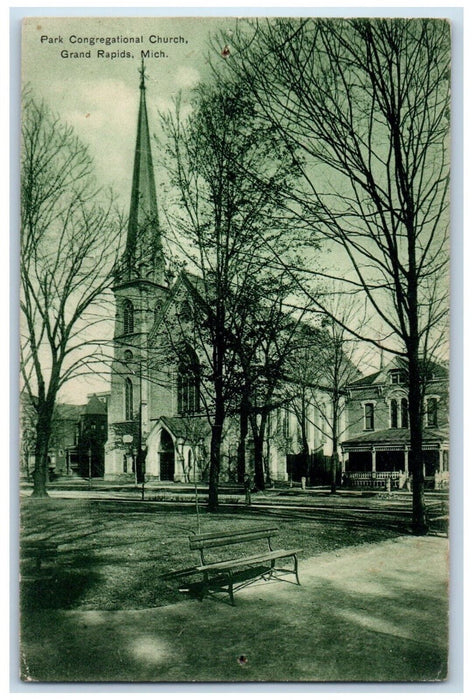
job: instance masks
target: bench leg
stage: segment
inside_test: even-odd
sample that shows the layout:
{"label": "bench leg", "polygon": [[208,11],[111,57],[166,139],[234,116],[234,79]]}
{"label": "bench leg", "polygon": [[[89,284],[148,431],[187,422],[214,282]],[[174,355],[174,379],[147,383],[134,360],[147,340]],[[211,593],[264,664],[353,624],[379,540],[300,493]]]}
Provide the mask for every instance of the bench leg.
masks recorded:
{"label": "bench leg", "polygon": [[298,585],[301,585],[300,582],[298,574],[298,560],[296,555],[294,555],[294,572],[296,579]]}
{"label": "bench leg", "polygon": [[233,590],[233,581],[232,574],[229,575],[228,590],[229,594],[232,607],[233,606],[235,606]]}

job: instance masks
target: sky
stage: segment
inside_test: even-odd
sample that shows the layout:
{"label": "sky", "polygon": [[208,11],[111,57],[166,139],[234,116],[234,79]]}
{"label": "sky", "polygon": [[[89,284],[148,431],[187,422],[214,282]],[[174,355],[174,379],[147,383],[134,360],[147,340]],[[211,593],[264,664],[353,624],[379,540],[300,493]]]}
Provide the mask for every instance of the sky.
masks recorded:
{"label": "sky", "polygon": [[[157,52],[158,57],[145,58],[148,115],[151,135],[159,137],[159,112],[172,109],[174,97],[181,91],[184,105],[194,87],[209,74],[209,36],[219,30],[230,31],[234,23],[232,18],[103,18],[48,18],[32,17],[24,20],[22,34],[22,84],[29,87],[37,98],[44,100],[62,121],[70,125],[83,143],[87,145],[94,160],[97,180],[101,186],[113,188],[124,211],[129,210],[139,98],[141,51]],[[104,379],[90,377],[72,380],[60,394],[61,401],[84,402],[90,392],[108,390]],[[155,148],[154,156],[158,202],[162,175],[159,168],[159,151]],[[101,329],[100,335],[112,335],[113,329],[109,323],[107,329]],[[130,38],[143,38],[142,43],[126,42]],[[173,42],[158,41],[171,36]],[[100,38],[110,43],[100,43]]]}
{"label": "sky", "polygon": [[[186,96],[194,86],[208,75],[208,37],[214,30],[231,28],[234,19],[174,18],[34,18],[24,20],[22,47],[22,81],[31,85],[34,93],[45,100],[76,132],[83,142],[88,145],[96,163],[97,178],[101,183],[112,186],[127,203],[130,191],[139,94],[139,70],[142,51],[158,52],[159,58],[145,58],[148,113],[151,132],[155,134],[158,127],[158,110],[165,111],[172,108],[173,100],[181,90]],[[123,39],[143,37],[143,43],[112,43],[108,45],[97,42],[93,46],[83,41],[92,38],[117,38]],[[98,50],[106,54],[129,52],[133,57],[97,57]],[[180,43],[155,43],[158,38],[172,37],[178,39]],[[75,57],[71,54],[90,51],[90,57]],[[62,57],[60,52],[68,52],[68,57]]]}
{"label": "sky", "polygon": [[[44,99],[63,121],[68,123],[83,142],[88,145],[95,161],[97,180],[102,186],[111,186],[118,195],[120,203],[126,212],[129,205],[139,97],[139,71],[142,51],[156,54],[145,59],[148,114],[151,133],[159,138],[159,113],[172,108],[174,99],[182,90],[184,104],[198,81],[209,79],[209,37],[219,32],[228,37],[229,47],[235,18],[94,17],[54,18],[32,17],[24,20],[22,48],[22,82],[29,85],[37,97]],[[80,380],[80,385],[70,385],[62,395],[63,400],[85,400],[88,392],[107,389],[103,381]],[[378,369],[380,359],[378,351],[362,347],[364,372]],[[155,145],[154,151],[158,204],[164,175],[160,167],[159,148]],[[216,54],[214,60],[225,60]],[[138,43],[129,39],[143,39]]]}

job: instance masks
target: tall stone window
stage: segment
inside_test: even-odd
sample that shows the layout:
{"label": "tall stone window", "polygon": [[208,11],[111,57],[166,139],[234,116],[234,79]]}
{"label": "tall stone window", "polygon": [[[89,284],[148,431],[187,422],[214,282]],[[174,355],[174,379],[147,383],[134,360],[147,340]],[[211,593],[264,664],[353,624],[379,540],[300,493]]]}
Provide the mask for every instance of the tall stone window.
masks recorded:
{"label": "tall stone window", "polygon": [[181,360],[178,367],[177,386],[177,409],[179,414],[194,414],[200,412],[200,368],[197,355],[190,347],[186,347],[182,354]]}
{"label": "tall stone window", "polygon": [[133,420],[133,386],[132,382],[130,378],[125,378],[125,420]]}
{"label": "tall stone window", "polygon": [[133,303],[129,299],[125,299],[123,306],[123,322],[124,334],[130,334],[134,332],[134,310]]}

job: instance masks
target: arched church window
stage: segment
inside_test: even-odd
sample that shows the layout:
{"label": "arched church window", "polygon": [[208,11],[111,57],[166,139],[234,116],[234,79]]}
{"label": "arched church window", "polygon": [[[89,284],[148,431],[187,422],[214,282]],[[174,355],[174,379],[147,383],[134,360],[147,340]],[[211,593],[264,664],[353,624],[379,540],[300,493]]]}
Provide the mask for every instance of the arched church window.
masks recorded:
{"label": "arched church window", "polygon": [[125,420],[133,420],[133,386],[132,382],[130,378],[125,378]]}
{"label": "arched church window", "polygon": [[124,333],[127,334],[133,333],[134,329],[134,308],[132,302],[128,299],[126,299],[123,304],[123,321]]}
{"label": "arched church window", "polygon": [[181,357],[178,368],[177,387],[177,409],[179,414],[191,414],[199,412],[200,408],[200,368],[198,359],[196,354],[191,347],[186,347]]}

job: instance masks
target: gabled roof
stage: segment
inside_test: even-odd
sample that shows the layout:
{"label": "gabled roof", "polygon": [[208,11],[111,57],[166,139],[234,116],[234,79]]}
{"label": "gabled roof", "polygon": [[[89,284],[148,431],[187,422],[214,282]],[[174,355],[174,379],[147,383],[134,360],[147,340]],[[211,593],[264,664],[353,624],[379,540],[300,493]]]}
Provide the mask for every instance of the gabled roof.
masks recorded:
{"label": "gabled roof", "polygon": [[82,412],[83,415],[107,415],[107,409],[105,404],[94,394],[89,400]]}
{"label": "gabled roof", "polygon": [[[355,381],[350,383],[349,388],[355,388],[374,385],[380,385],[388,383],[388,379],[391,372],[397,369],[407,373],[408,369],[406,358],[399,357],[395,357],[384,367],[375,372],[365,376]],[[448,379],[448,368],[436,362],[430,361],[427,364],[427,372],[431,375],[429,379]]]}
{"label": "gabled roof", "polygon": [[[210,431],[210,427],[208,421],[204,418],[200,416],[174,417],[161,416],[159,421],[162,422],[172,435],[176,438],[181,438],[188,441],[194,439],[198,436],[206,436]],[[194,434],[192,428],[196,428]]]}

